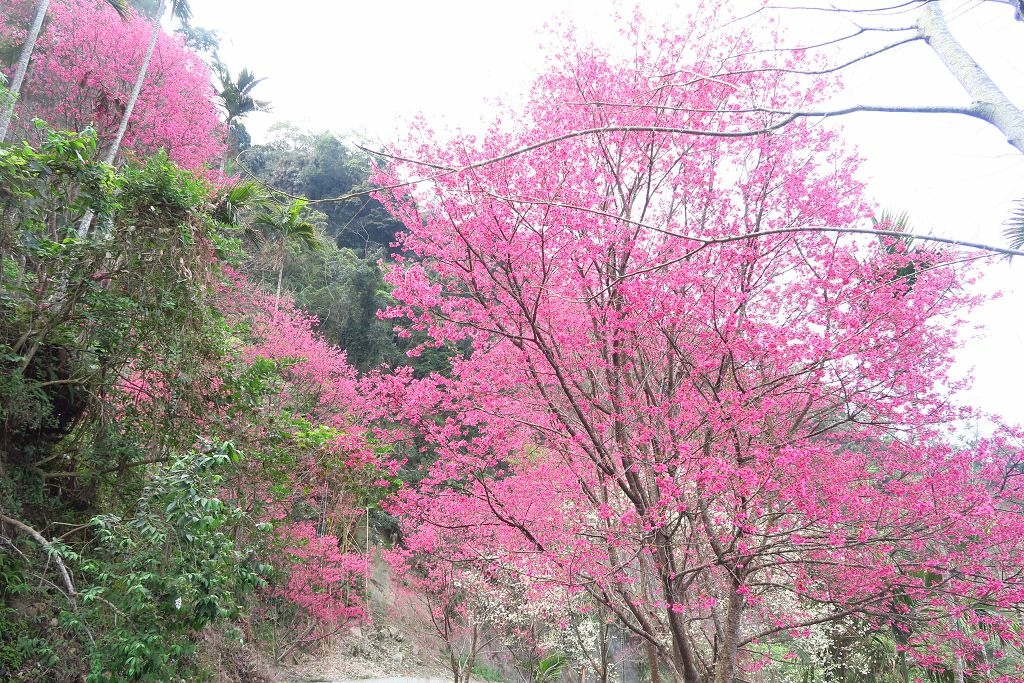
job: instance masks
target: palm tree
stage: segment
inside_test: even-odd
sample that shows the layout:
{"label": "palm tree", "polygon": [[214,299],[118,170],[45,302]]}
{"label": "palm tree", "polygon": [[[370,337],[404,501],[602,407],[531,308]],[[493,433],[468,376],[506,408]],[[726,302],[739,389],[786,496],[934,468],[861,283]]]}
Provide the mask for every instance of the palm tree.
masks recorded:
{"label": "palm tree", "polygon": [[257,181],[240,181],[218,191],[213,200],[212,216],[219,222],[230,227],[238,227],[250,234],[254,233],[243,221],[243,214],[259,211],[265,212],[271,201],[269,195]]}
{"label": "palm tree", "polygon": [[252,98],[252,91],[265,78],[256,78],[255,74],[244,68],[239,73],[237,78],[232,78],[230,72],[223,63],[217,60],[214,65],[214,70],[222,87],[218,94],[226,116],[226,122],[228,133],[228,145],[222,165],[221,170],[225,169],[228,159],[232,154],[237,152],[238,141],[233,129],[240,119],[251,113],[270,110],[269,102]]}
{"label": "palm tree", "polygon": [[[34,19],[21,50],[9,90],[11,95],[6,102],[2,104],[2,113],[0,113],[0,142],[4,141],[13,116],[15,105],[27,72],[34,48],[47,12],[50,0],[40,0]],[[131,11],[126,0],[105,0],[107,5],[111,7],[124,19],[128,19],[131,15]]]}
{"label": "palm tree", "polygon": [[[896,269],[893,275],[893,281],[899,280],[903,282],[909,290],[915,285],[919,274],[931,266],[931,261],[926,250],[920,247],[912,247],[915,238],[911,236],[897,238],[889,236],[879,236],[879,241],[884,251],[888,254],[902,253],[908,256],[908,262]],[[872,222],[875,228],[892,232],[905,233],[913,232],[909,224],[909,215],[905,212],[894,214],[884,210],[878,218],[872,217]]]}
{"label": "palm tree", "polygon": [[560,653],[554,653],[540,660],[534,679],[535,683],[554,683],[560,679],[563,671],[566,667],[567,661],[564,655]]}
{"label": "palm tree", "polygon": [[274,210],[260,214],[253,222],[257,227],[269,233],[277,235],[277,284],[275,298],[275,312],[278,310],[282,287],[284,266],[289,242],[297,241],[314,250],[320,249],[321,243],[320,238],[314,225],[304,219],[302,215],[307,205],[307,200],[297,199],[290,204],[281,206]]}

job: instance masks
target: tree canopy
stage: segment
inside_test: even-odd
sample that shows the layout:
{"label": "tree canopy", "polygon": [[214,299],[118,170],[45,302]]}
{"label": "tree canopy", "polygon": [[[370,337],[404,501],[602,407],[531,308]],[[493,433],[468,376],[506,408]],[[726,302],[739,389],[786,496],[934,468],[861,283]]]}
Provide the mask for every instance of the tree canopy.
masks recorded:
{"label": "tree canopy", "polygon": [[[364,153],[354,151],[329,132],[311,133],[286,126],[278,128],[271,142],[249,148],[242,159],[242,165],[271,187],[293,195],[305,197],[313,201],[337,197],[366,188],[365,183],[370,171],[370,161]],[[355,200],[314,205],[327,215],[327,234],[336,240],[338,246],[352,249],[359,253],[386,255],[401,225],[385,212],[378,201],[368,196]]]}
{"label": "tree canopy", "polygon": [[[18,681],[274,680],[269,667],[319,653],[340,637],[365,642],[359,625],[382,620],[450,670],[453,681],[584,679],[695,683],[1010,683],[1024,679],[1024,431],[958,403],[958,361],[974,342],[964,331],[989,273],[985,254],[1020,255],[1020,235],[1010,227],[1011,249],[918,234],[916,217],[874,206],[857,171],[864,161],[834,128],[823,126],[838,65],[825,65],[815,45],[793,50],[714,16],[715,2],[669,24],[650,23],[639,11],[623,20],[618,52],[563,26],[523,101],[499,105],[485,133],[438,133],[422,118],[404,141],[373,156],[331,134],[282,125],[253,147],[240,119],[267,106],[253,95],[261,80],[246,68],[234,75],[218,58],[216,33],[190,27],[169,36],[161,20],[169,6],[187,20],[189,3],[142,0],[123,18],[99,0],[18,1],[0,15],[0,68],[22,74],[10,138],[0,142],[0,679]],[[917,17],[905,43],[937,40],[943,8],[916,0],[889,9]],[[877,25],[855,33],[903,34]],[[979,98],[964,114],[999,103]],[[843,112],[899,109],[858,105]]]}

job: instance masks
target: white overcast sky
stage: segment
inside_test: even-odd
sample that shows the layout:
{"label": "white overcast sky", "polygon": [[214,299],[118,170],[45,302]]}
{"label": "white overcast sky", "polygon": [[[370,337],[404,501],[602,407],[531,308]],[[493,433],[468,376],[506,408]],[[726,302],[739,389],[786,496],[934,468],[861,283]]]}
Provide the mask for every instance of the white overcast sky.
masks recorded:
{"label": "white overcast sky", "polygon": [[[195,25],[218,30],[222,39],[221,57],[234,72],[245,66],[266,79],[256,94],[273,102],[273,113],[251,115],[245,122],[258,142],[272,123],[282,121],[380,143],[400,138],[404,122],[421,112],[436,128],[478,128],[496,98],[515,100],[543,64],[541,45],[545,23],[567,15],[586,35],[601,43],[615,35],[613,15],[632,6],[612,0],[520,0],[511,3],[482,0],[295,0],[285,5],[247,0],[192,0]],[[1000,244],[1003,223],[1015,199],[1024,198],[1024,156],[1006,144],[994,129],[965,117],[874,114],[860,114],[842,120],[847,138],[859,147],[869,191],[882,207],[910,211],[915,229],[957,238]],[[1024,422],[1024,402],[1018,397],[1024,382],[1024,287],[1024,258],[1013,264],[994,263],[986,269],[985,288],[1006,293],[974,316],[986,329],[985,337],[971,342],[964,356],[964,370],[973,365],[976,383],[967,400],[1016,422]],[[837,101],[846,104],[968,104],[966,96],[925,46],[913,45],[867,62],[848,72],[845,91]],[[1009,5],[975,0],[942,0],[952,30],[1015,101],[1024,106],[1024,80],[1020,48],[1024,43],[1024,24],[1014,21]],[[813,43],[844,30],[821,13],[777,10],[775,14],[794,42],[809,38]],[[647,14],[677,16],[693,1],[648,0],[642,4]],[[858,6],[889,4],[882,0],[860,0]],[[781,0],[775,4],[798,5],[801,0]]]}

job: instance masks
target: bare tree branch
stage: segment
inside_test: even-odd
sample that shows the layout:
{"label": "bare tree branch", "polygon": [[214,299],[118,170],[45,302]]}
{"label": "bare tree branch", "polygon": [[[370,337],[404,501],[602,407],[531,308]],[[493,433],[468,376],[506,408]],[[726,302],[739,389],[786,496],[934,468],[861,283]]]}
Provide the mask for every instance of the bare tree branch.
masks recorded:
{"label": "bare tree branch", "polygon": [[[733,114],[742,113],[755,113],[778,114],[782,116],[778,121],[760,128],[731,131],[722,131],[654,126],[607,126],[575,130],[539,141],[503,154],[459,167],[452,167],[405,157],[367,148],[361,145],[355,145],[359,150],[374,156],[413,164],[438,171],[432,174],[406,181],[332,197],[306,200],[310,205],[340,202],[365,197],[377,192],[398,189],[432,181],[450,175],[480,168],[507,160],[544,147],[574,138],[616,132],[658,133],[728,138],[750,137],[774,132],[799,119],[806,118],[831,118],[862,112],[933,114],[953,114],[970,116],[985,120],[983,113],[971,107],[939,105],[923,106],[873,105],[856,105],[839,109],[818,111],[786,111],[766,109],[724,110],[707,110],[707,113]],[[304,198],[273,187],[261,180],[241,162],[238,166],[252,179],[274,194],[293,199]],[[699,114],[705,110],[692,110]]]}
{"label": "bare tree branch", "polygon": [[0,514],[0,522],[8,524],[30,535],[36,542],[40,544],[47,553],[48,557],[52,559],[57,567],[70,600],[78,594],[75,588],[71,577],[59,553],[47,539],[42,534],[26,524],[16,519]]}
{"label": "bare tree branch", "polygon": [[548,205],[592,214],[616,220],[648,230],[669,236],[698,242],[704,247],[714,245],[747,240],[767,235],[778,234],[789,234],[817,232],[824,233],[861,234],[939,243],[984,251],[1009,257],[1016,256],[1024,256],[1024,249],[1000,247],[981,243],[937,236],[912,233],[901,231],[867,228],[819,227],[781,228],[715,238],[704,238],[653,226],[607,212],[552,201],[505,197],[488,193],[492,198],[521,204]]}
{"label": "bare tree branch", "polygon": [[914,239],[976,249],[1006,256],[1024,256],[1024,250],[999,247],[986,244],[931,235],[924,235],[902,232],[864,228],[820,227],[808,227],[804,228],[785,228],[766,230],[748,234],[714,238],[686,237],[707,245],[720,244],[745,240],[764,235],[794,233],[819,232],[884,236],[906,239]]}
{"label": "bare tree branch", "polygon": [[832,5],[826,7],[818,6],[769,5],[764,9],[812,11],[849,14],[881,14],[903,12],[909,11],[918,5],[936,2],[936,0],[907,0],[907,1],[891,5],[877,7],[845,8],[839,8]]}
{"label": "bare tree branch", "polygon": [[814,50],[839,44],[851,40],[868,33],[895,33],[918,30],[916,25],[893,27],[874,26],[870,27],[857,26],[857,30],[851,33],[825,40],[821,42],[793,47],[777,47],[765,48],[737,53],[729,57],[726,61],[766,53],[799,52]]}

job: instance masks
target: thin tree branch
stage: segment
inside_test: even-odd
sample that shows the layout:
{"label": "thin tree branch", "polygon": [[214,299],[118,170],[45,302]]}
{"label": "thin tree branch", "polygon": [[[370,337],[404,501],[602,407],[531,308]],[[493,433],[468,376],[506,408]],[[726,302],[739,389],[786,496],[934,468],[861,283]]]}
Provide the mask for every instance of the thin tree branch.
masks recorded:
{"label": "thin tree branch", "polygon": [[702,238],[690,236],[680,236],[700,242],[705,245],[712,245],[745,240],[764,235],[794,233],[821,232],[885,236],[934,242],[986,251],[1007,256],[1024,256],[1024,250],[1005,248],[975,242],[942,237],[867,228],[815,227],[805,228],[784,228],[768,230],[764,230],[754,233],[716,238]]}
{"label": "thin tree branch", "polygon": [[169,461],[169,455],[161,455],[130,462],[125,464],[96,471],[89,471],[85,470],[61,472],[44,472],[42,475],[44,479],[71,478],[90,476],[100,476],[119,471],[152,464],[164,463]]}
{"label": "thin tree branch", "polygon": [[834,73],[903,45],[922,40],[923,36],[916,34],[864,53],[838,64],[820,69],[809,70],[793,69],[775,66],[768,66],[756,68],[736,70],[708,76],[697,74],[698,77],[678,85],[687,86],[703,80],[714,80],[722,82],[723,77],[730,76],[764,73],[776,73],[791,74],[799,76],[820,76]]}
{"label": "thin tree branch", "polygon": [[857,30],[851,33],[822,41],[818,43],[793,47],[774,47],[751,50],[734,54],[724,58],[723,62],[766,53],[801,52],[808,51],[839,44],[867,33],[895,33],[918,30],[916,25],[892,27],[876,26],[860,26],[855,24]]}
{"label": "thin tree branch", "polygon": [[[732,110],[709,110],[708,113],[777,113],[783,116],[780,120],[760,128],[735,131],[717,131],[664,126],[607,126],[575,130],[530,144],[500,155],[459,167],[451,167],[421,160],[412,159],[356,145],[358,149],[372,155],[388,159],[405,162],[436,170],[436,173],[405,181],[333,197],[307,200],[309,205],[341,202],[364,197],[379,192],[409,187],[501,162],[553,144],[580,137],[616,132],[658,133],[727,138],[751,137],[771,133],[799,119],[806,118],[829,118],[864,112],[928,114],[949,114],[964,115],[986,120],[984,113],[971,106],[949,106],[945,105],[919,106],[856,105],[839,109],[816,111],[779,111],[766,109]],[[272,193],[293,199],[304,198],[273,187],[259,178],[243,164],[239,164],[249,177]]]}
{"label": "thin tree branch", "polygon": [[488,196],[498,200],[523,204],[548,205],[571,210],[576,210],[616,220],[648,230],[676,238],[698,241],[702,246],[708,246],[752,239],[759,236],[777,234],[819,232],[873,235],[927,241],[980,250],[1011,257],[1016,256],[1024,256],[1024,249],[1007,248],[982,243],[950,238],[889,230],[868,228],[818,227],[780,228],[715,238],[705,238],[656,227],[603,211],[546,200],[539,200],[512,198],[488,193]]}
{"label": "thin tree branch", "polygon": [[42,546],[47,553],[48,557],[52,558],[57,567],[70,600],[78,594],[76,590],[71,577],[59,553],[53,546],[40,532],[20,521],[0,513],[0,522],[8,524],[23,531],[28,534],[38,543]]}
{"label": "thin tree branch", "polygon": [[[600,101],[575,102],[579,106],[594,106],[617,107],[627,109],[656,109],[664,111],[673,111],[714,114],[768,114],[790,116],[795,115],[806,118],[828,118],[848,115],[855,113],[902,113],[925,114],[948,114],[963,115],[983,119],[983,114],[974,107],[957,105],[856,105],[842,109],[815,111],[798,111],[756,107],[741,109],[702,109],[638,103],[623,103]],[[417,162],[396,156],[391,158],[404,161]],[[385,155],[381,152],[371,152],[380,155]]]}
{"label": "thin tree branch", "polygon": [[840,8],[833,6],[824,7],[812,6],[802,6],[770,5],[764,9],[813,11],[822,12],[844,14],[879,14],[900,12],[899,13],[910,11],[915,5],[928,4],[937,0],[908,0],[897,4],[878,7],[867,7],[855,9],[849,8]]}

